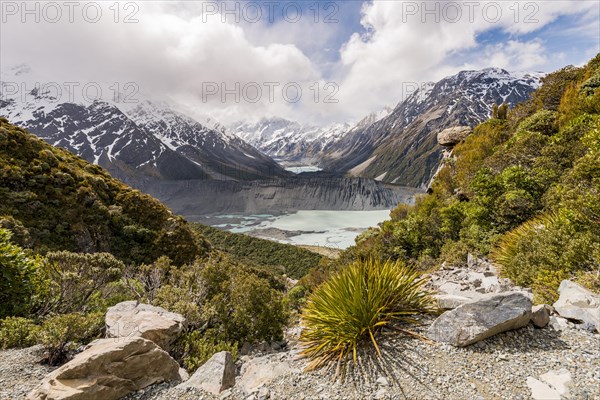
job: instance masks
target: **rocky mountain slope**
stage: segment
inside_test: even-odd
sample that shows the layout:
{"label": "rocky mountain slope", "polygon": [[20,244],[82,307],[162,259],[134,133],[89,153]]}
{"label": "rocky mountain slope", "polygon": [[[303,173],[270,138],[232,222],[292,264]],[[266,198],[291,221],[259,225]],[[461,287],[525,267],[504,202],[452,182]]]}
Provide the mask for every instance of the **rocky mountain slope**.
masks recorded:
{"label": "rocky mountain slope", "polygon": [[479,71],[464,71],[435,83],[426,84],[397,106],[388,116],[370,123],[362,123],[348,132],[324,153],[321,165],[327,170],[346,172],[354,176],[362,176],[407,186],[426,187],[431,179],[441,159],[443,149],[437,144],[436,135],[443,129],[454,126],[474,126],[486,120],[489,116],[492,104],[505,102],[512,106],[527,99],[530,93],[539,86],[539,76],[534,74],[516,75],[501,69],[489,68]]}
{"label": "rocky mountain slope", "polygon": [[29,248],[41,248],[47,251],[65,250],[83,252],[110,252],[129,262],[150,262],[165,254],[180,263],[189,261],[206,252],[205,243],[194,234],[187,223],[155,199],[121,183],[97,165],[93,165],[65,150],[53,147],[23,129],[8,123],[6,119],[0,119],[0,226],[13,230],[16,240],[22,245]]}
{"label": "rocky mountain slope", "polygon": [[338,140],[351,126],[345,123],[333,124],[323,127],[303,125],[295,121],[274,117],[276,118],[264,118],[254,123],[239,122],[228,127],[231,132],[268,155],[288,164],[309,164],[318,162],[318,155]]}
{"label": "rocky mountain slope", "polygon": [[63,86],[59,97],[54,85],[36,85],[26,65],[4,72],[1,78],[4,90],[0,102],[0,115],[13,123],[26,128],[52,145],[65,148],[109,170],[112,175],[131,183],[144,180],[215,179],[249,180],[287,176],[286,172],[275,162],[236,136],[228,134],[215,121],[205,121],[205,125],[174,110],[167,104],[147,99],[138,93],[129,103],[119,96],[105,96],[93,101],[84,101],[74,88],[71,93]]}

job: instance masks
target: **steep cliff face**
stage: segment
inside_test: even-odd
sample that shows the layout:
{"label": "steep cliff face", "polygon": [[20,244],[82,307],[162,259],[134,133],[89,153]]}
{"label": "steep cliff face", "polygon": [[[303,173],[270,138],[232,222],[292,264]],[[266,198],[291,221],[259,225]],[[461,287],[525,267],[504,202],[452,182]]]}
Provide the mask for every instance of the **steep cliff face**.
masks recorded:
{"label": "steep cliff face", "polygon": [[527,99],[530,93],[539,86],[539,76],[530,75],[516,76],[502,69],[489,68],[481,71],[464,71],[435,83],[425,85],[396,107],[390,115],[371,124],[364,125],[350,131],[325,154],[321,166],[328,170],[350,173],[350,175],[368,177],[387,182],[416,187],[426,187],[438,166],[442,156],[442,147],[438,145],[436,136],[443,129],[454,126],[475,126],[488,118],[492,104],[506,102],[512,106]]}
{"label": "steep cliff face", "polygon": [[366,210],[389,209],[400,203],[412,203],[416,194],[422,193],[417,189],[389,185],[369,179],[360,178],[321,177],[317,178],[297,177],[292,179],[248,182],[220,181],[172,181],[152,182],[143,184],[141,189],[165,202],[177,213],[190,219],[199,214],[232,212],[241,213],[269,213],[302,210]]}

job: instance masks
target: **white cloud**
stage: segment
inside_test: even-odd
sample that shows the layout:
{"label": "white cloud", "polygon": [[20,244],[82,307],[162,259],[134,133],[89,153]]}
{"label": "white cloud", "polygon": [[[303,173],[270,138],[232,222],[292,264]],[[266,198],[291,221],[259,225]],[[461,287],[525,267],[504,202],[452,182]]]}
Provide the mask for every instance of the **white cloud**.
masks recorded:
{"label": "white cloud", "polygon": [[[285,21],[269,24],[264,20],[257,23],[222,23],[220,15],[201,16],[202,6],[213,2],[139,2],[138,24],[114,23],[110,3],[103,3],[103,19],[94,24],[83,21],[80,14],[75,23],[21,23],[18,16],[8,16],[8,21],[0,26],[1,66],[26,63],[56,80],[137,82],[142,90],[174,99],[192,113],[211,115],[225,122],[274,115],[311,122],[339,121],[357,119],[369,112],[397,103],[403,95],[403,83],[435,80],[464,68],[501,67],[511,70],[543,69],[549,65],[570,61],[565,54],[549,54],[548,43],[536,36],[536,32],[565,15],[582,15],[580,27],[561,27],[573,35],[585,37],[593,43],[593,27],[598,31],[598,5],[591,1],[489,2],[466,3],[374,0],[363,5],[362,24],[366,32],[350,34],[343,24],[313,24],[307,18],[293,24]],[[231,94],[224,103],[218,94],[202,98],[210,81],[231,88],[254,82],[263,89],[263,95],[255,104],[247,101],[234,102]],[[304,97],[297,103],[286,102],[281,91],[282,84],[299,83]],[[340,35],[347,35],[345,43],[338,49],[339,61],[332,63],[325,50],[333,42],[340,43]],[[335,88],[325,91],[326,77],[340,86],[334,97],[339,103],[323,103],[324,97]],[[268,95],[267,82],[278,82],[273,103]],[[503,43],[493,39],[494,32],[509,37]],[[424,4],[431,10],[437,6],[437,15],[429,14],[422,8]],[[461,14],[459,19],[452,4],[459,6]],[[319,88],[319,101],[314,101],[315,89]],[[122,9],[119,16],[121,20],[128,13]],[[492,39],[480,39],[485,34],[491,35]],[[586,55],[594,50],[581,49]],[[497,5],[500,11],[496,22]]]}

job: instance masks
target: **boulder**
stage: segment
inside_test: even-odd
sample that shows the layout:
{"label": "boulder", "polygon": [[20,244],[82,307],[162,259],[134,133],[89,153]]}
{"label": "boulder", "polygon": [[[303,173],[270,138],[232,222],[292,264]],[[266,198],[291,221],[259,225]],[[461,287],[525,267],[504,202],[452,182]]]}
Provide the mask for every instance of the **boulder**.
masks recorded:
{"label": "boulder", "polygon": [[558,290],[560,295],[558,300],[553,305],[554,309],[561,317],[589,324],[594,326],[596,330],[600,332],[600,295],[595,294],[579,285],[569,280],[563,280],[560,285]]}
{"label": "boulder", "polygon": [[523,327],[529,322],[531,314],[531,300],[527,295],[521,292],[511,292],[494,295],[488,295],[481,299],[460,306],[439,316],[429,328],[427,334],[430,339],[440,342],[447,343],[457,347],[463,347],[477,342],[502,332]]}
{"label": "boulder", "polygon": [[535,327],[539,328],[543,328],[547,326],[549,322],[552,311],[552,307],[543,303],[542,305],[537,305],[532,308],[531,321]]}
{"label": "boulder", "polygon": [[271,382],[281,376],[291,372],[291,368],[288,362],[282,361],[273,361],[267,356],[252,359],[243,365],[238,383],[239,386],[248,394],[255,392],[261,387]]}
{"label": "boulder", "polygon": [[443,146],[453,146],[459,143],[465,139],[472,132],[472,128],[465,126],[458,126],[454,127],[448,128],[438,133],[437,138],[439,144]]}
{"label": "boulder", "polygon": [[52,372],[44,378],[40,385],[26,397],[30,400],[111,400],[121,398],[132,392],[137,391],[151,385],[165,381],[176,381],[180,380],[178,363],[163,350],[153,342],[140,337],[132,337],[119,339],[102,339],[92,342],[85,350],[78,354],[69,362]]}
{"label": "boulder", "polygon": [[217,395],[223,391],[232,387],[235,383],[236,368],[231,353],[226,351],[222,351],[213,355],[208,361],[195,371],[196,372],[186,381],[178,386],[184,388],[194,387],[208,392]]}
{"label": "boulder", "polygon": [[106,316],[107,337],[111,338],[134,337],[142,337],[152,341],[167,351],[170,349],[170,345],[174,342],[187,327],[187,320],[180,314],[170,312],[160,307],[153,306],[148,304],[141,304],[135,301],[124,301],[108,309]]}

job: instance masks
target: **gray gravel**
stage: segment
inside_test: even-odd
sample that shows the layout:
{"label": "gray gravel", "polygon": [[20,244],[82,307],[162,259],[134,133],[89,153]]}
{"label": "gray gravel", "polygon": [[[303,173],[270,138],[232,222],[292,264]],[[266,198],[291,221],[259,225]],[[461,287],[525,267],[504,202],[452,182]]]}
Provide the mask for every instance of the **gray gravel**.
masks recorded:
{"label": "gray gravel", "polygon": [[[537,377],[551,370],[567,368],[573,376],[572,399],[600,400],[600,335],[573,328],[560,332],[549,329],[535,329],[531,324],[519,330],[504,333],[466,348],[456,348],[446,345],[430,344],[418,339],[394,336],[380,340],[385,359],[378,359],[371,350],[362,354],[362,369],[354,371],[350,370],[344,382],[333,382],[331,372],[321,371],[302,373],[306,361],[297,357],[298,348],[292,342],[290,350],[268,355],[274,361],[288,361],[293,369],[291,373],[276,380],[258,393],[248,394],[235,387],[216,397],[197,390],[181,390],[174,384],[159,384],[128,396],[127,400],[224,399],[241,400],[284,399],[304,400],[323,399],[449,399],[530,399],[530,393],[525,383],[528,376]],[[39,346],[27,349],[0,351],[0,399],[22,399],[51,369],[38,363],[41,357]]]}

